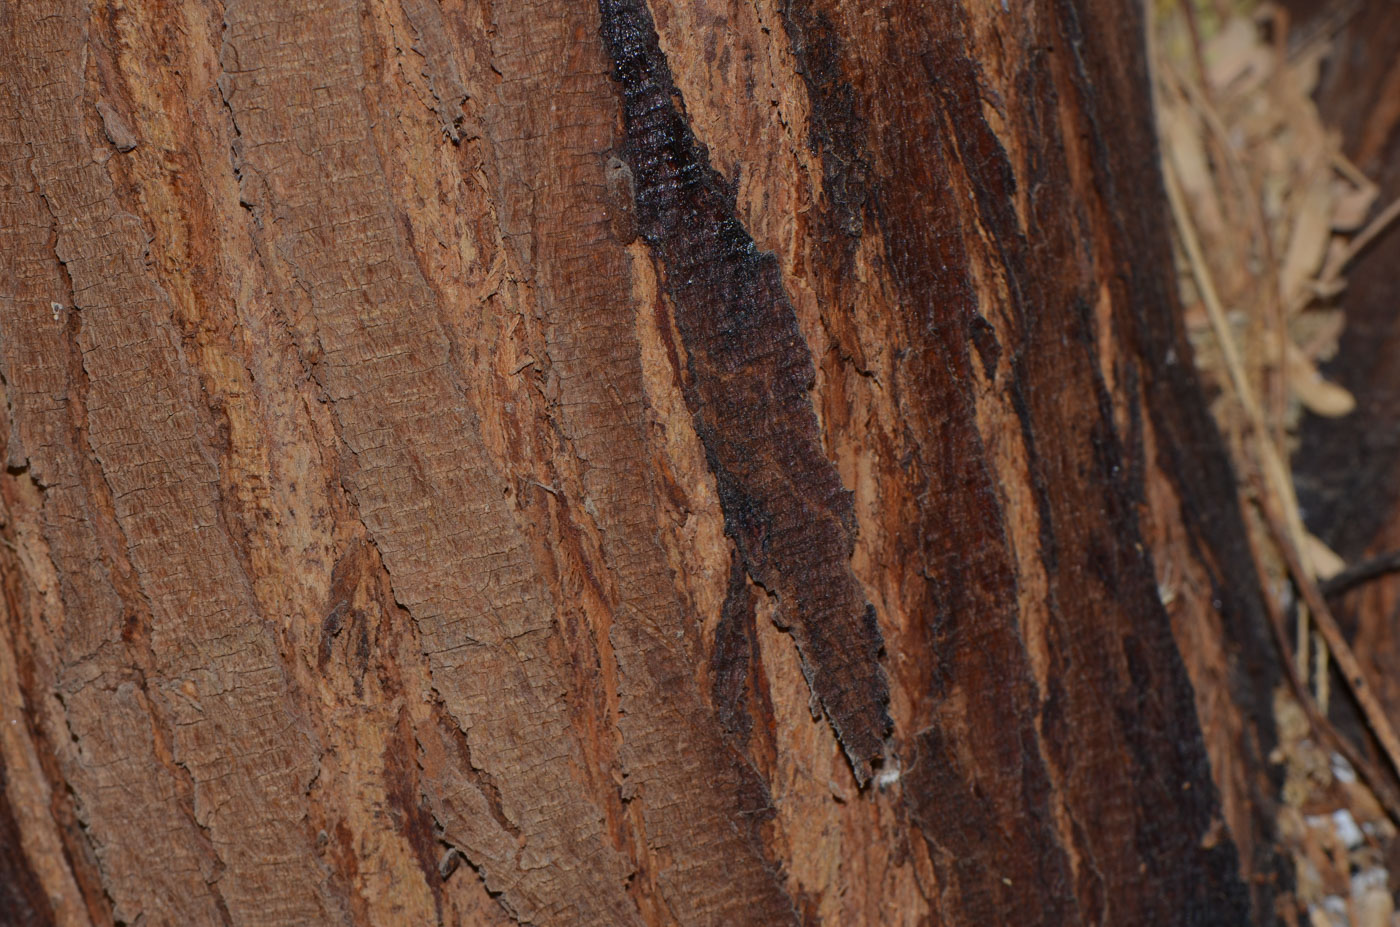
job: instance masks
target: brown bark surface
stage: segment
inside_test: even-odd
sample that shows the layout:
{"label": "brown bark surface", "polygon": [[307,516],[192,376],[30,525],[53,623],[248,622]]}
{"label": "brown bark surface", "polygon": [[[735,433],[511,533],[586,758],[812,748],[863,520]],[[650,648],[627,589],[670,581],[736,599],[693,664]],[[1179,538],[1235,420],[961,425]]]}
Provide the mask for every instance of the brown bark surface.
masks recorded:
{"label": "brown bark surface", "polygon": [[1090,0],[1024,5],[809,0],[487,3],[452,0],[192,0],[0,2],[0,366],[5,396],[0,655],[0,921],[21,924],[1234,924],[1270,921],[1279,871],[1269,840],[1272,656],[1231,475],[1196,386],[1176,308],[1137,9]]}

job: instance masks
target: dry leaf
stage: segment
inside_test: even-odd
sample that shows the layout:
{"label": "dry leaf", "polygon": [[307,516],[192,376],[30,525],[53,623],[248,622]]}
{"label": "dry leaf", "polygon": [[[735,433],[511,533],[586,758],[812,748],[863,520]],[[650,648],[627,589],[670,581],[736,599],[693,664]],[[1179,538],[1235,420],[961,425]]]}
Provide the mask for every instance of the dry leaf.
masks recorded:
{"label": "dry leaf", "polygon": [[1197,197],[1214,190],[1208,158],[1205,153],[1200,126],[1195,116],[1184,106],[1165,106],[1159,118],[1159,130],[1164,144],[1170,156],[1182,189],[1190,196]]}
{"label": "dry leaf", "polygon": [[1176,171],[1178,181],[1191,204],[1194,216],[1203,235],[1217,237],[1225,233],[1227,226],[1220,209],[1220,196],[1203,141],[1203,130],[1200,118],[1194,110],[1182,103],[1177,105],[1163,105],[1159,118],[1159,132],[1164,149]]}
{"label": "dry leaf", "polygon": [[1374,868],[1359,873],[1353,883],[1353,909],[1355,913],[1354,924],[1358,927],[1390,927],[1395,910],[1393,898],[1387,888],[1387,874],[1384,869]]}
{"label": "dry leaf", "polygon": [[1309,46],[1287,69],[1292,88],[1301,98],[1310,100],[1317,83],[1322,63],[1331,52],[1330,44],[1322,41]]}
{"label": "dry leaf", "polygon": [[1332,197],[1329,182],[1313,182],[1307,190],[1295,220],[1287,251],[1280,272],[1280,292],[1286,305],[1293,305],[1304,293],[1306,285],[1319,269],[1331,238]]}
{"label": "dry leaf", "polygon": [[1334,188],[1337,192],[1333,200],[1331,226],[1336,232],[1349,233],[1359,230],[1367,219],[1377,194],[1377,188],[1373,185],[1366,188],[1358,188],[1341,180],[1334,182]]}
{"label": "dry leaf", "polygon": [[1346,566],[1345,561],[1324,542],[1309,532],[1304,534],[1303,557],[1317,579],[1325,580],[1340,573]]}
{"label": "dry leaf", "polygon": [[1247,76],[1258,77],[1272,69],[1274,55],[1261,41],[1258,27],[1248,19],[1237,16],[1230,19],[1217,34],[1205,44],[1203,52],[1207,65],[1207,75],[1210,85],[1219,92]]}
{"label": "dry leaf", "polygon": [[1301,349],[1290,341],[1286,346],[1286,368],[1288,385],[1303,405],[1315,414],[1331,418],[1345,416],[1355,409],[1355,400],[1351,393],[1343,387],[1324,379]]}

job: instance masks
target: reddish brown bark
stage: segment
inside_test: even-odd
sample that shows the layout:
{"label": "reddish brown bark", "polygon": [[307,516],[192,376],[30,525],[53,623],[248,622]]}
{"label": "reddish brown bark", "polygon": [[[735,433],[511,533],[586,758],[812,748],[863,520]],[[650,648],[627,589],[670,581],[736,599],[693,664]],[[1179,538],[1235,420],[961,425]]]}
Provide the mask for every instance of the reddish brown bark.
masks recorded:
{"label": "reddish brown bark", "polygon": [[1094,0],[1020,9],[840,1],[490,4],[430,0],[2,6],[0,366],[6,392],[5,585],[3,784],[0,879],[37,923],[1223,924],[1270,920],[1278,867],[1268,841],[1271,660],[1231,476],[1196,387],[1173,293],[1138,21]]}

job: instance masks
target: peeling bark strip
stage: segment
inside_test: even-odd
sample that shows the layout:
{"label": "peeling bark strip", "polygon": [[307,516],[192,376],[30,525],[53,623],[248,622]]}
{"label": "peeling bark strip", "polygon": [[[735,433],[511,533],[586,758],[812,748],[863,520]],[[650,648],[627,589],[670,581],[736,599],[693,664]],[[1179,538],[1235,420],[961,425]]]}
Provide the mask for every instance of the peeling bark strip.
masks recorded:
{"label": "peeling bark strip", "polygon": [[882,643],[874,612],[849,566],[856,524],[851,499],[821,447],[818,424],[808,396],[815,372],[772,255],[760,253],[736,216],[734,200],[675,101],[680,97],[659,47],[649,11],[641,0],[600,0],[602,33],[622,89],[626,138],[624,150],[635,183],[638,229],[661,264],[688,361],[687,401],[718,485],[726,526],[754,580],[776,593],[802,657],[804,671],[862,784],[870,778],[872,762],[882,757],[891,722],[886,710],[888,686],[879,658]]}

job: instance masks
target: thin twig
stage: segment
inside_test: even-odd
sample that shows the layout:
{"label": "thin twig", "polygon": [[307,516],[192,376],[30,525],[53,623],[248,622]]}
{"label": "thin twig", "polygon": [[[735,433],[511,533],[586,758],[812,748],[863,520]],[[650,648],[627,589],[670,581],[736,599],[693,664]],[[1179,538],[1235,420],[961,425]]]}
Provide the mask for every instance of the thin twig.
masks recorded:
{"label": "thin twig", "polygon": [[[1400,793],[1396,789],[1394,780],[1367,758],[1355,744],[1339,732],[1317,703],[1298,668],[1297,656],[1290,647],[1284,614],[1268,584],[1260,583],[1261,597],[1275,644],[1279,651],[1287,679],[1295,697],[1308,717],[1312,730],[1347,760],[1396,824],[1400,826]],[[1254,532],[1247,532],[1245,536],[1255,563],[1261,562],[1259,541]],[[1257,473],[1252,482],[1257,483]]]}
{"label": "thin twig", "polygon": [[1331,160],[1334,167],[1346,180],[1359,190],[1364,191],[1373,196],[1379,191],[1377,185],[1358,168],[1350,158],[1340,151],[1332,151]]}
{"label": "thin twig", "polygon": [[1400,218],[1400,198],[1397,198],[1370,222],[1352,241],[1330,269],[1328,274],[1318,283],[1318,289],[1326,291],[1329,284],[1339,279],[1341,272],[1358,256],[1390,225]]}
{"label": "thin twig", "polygon": [[1354,587],[1386,574],[1400,571],[1400,550],[1396,550],[1373,557],[1350,566],[1319,584],[1319,590],[1325,598],[1332,598]]}
{"label": "thin twig", "polygon": [[[1168,65],[1163,72],[1171,76],[1177,89],[1201,119],[1202,124],[1215,140],[1239,199],[1245,204],[1262,267],[1257,274],[1261,280],[1277,280],[1278,263],[1267,227],[1262,206],[1244,165],[1239,158],[1223,120],[1215,106],[1200,89]],[[1265,392],[1268,399],[1272,420],[1279,422],[1283,419],[1282,410],[1286,402],[1286,360],[1287,332],[1285,308],[1275,285],[1261,288],[1271,326],[1267,362],[1273,366],[1265,369]],[[1284,445],[1281,428],[1270,429],[1270,438],[1279,448]]]}
{"label": "thin twig", "polygon": [[1396,772],[1400,775],[1400,742],[1371,683],[1334,618],[1316,584],[1305,570],[1297,550],[1269,499],[1261,493],[1259,507],[1299,591],[1312,613],[1314,623],[1331,651],[1342,677],[1355,698],[1366,721]]}
{"label": "thin twig", "polygon": [[1271,593],[1265,587],[1263,598],[1272,634],[1281,657],[1289,683],[1294,695],[1306,714],[1313,730],[1348,761],[1396,824],[1400,826],[1400,796],[1389,777],[1366,757],[1353,743],[1340,733],[1320,709],[1296,667],[1295,656],[1290,647],[1283,616]]}
{"label": "thin twig", "polygon": [[[1249,381],[1196,231],[1170,159],[1162,159],[1164,181],[1172,216],[1213,331],[1219,344],[1230,382],[1245,413],[1246,424],[1252,432],[1258,449],[1269,495],[1280,500],[1293,547],[1301,549],[1306,535],[1288,470],[1277,447],[1273,442]],[[1305,609],[1300,609],[1298,622],[1299,656],[1304,662],[1299,671],[1304,676],[1307,672],[1305,651],[1308,617]]]}
{"label": "thin twig", "polygon": [[1210,322],[1223,356],[1231,383],[1246,414],[1246,420],[1260,440],[1264,470],[1271,490],[1283,503],[1290,534],[1300,546],[1304,533],[1287,470],[1277,449],[1268,438],[1269,432],[1254,394],[1206,261],[1194,225],[1191,220],[1173,168],[1168,160],[1163,161],[1163,170],[1166,188],[1173,217],[1181,234],[1181,240]]}
{"label": "thin twig", "polygon": [[1181,0],[1179,6],[1182,12],[1187,26],[1190,42],[1193,62],[1196,70],[1198,79],[1202,87],[1208,87],[1208,78],[1202,50],[1202,39],[1193,0]]}

